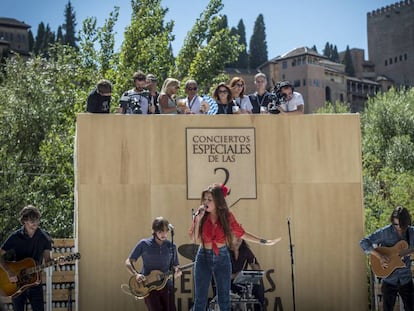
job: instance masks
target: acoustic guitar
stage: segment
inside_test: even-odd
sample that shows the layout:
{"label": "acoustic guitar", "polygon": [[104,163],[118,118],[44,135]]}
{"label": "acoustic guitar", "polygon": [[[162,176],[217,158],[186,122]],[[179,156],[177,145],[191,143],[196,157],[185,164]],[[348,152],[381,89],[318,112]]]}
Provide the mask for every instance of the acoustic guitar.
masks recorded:
{"label": "acoustic guitar", "polygon": [[[129,280],[129,289],[131,293],[138,299],[142,299],[148,296],[152,290],[160,290],[164,288],[168,281],[175,273],[171,271],[164,273],[158,270],[154,270],[149,273],[151,274],[145,276],[145,280],[141,282],[137,282],[135,276],[131,276]],[[184,270],[189,268],[193,266],[194,262],[179,267],[180,270]]]}
{"label": "acoustic guitar", "polygon": [[391,259],[386,268],[382,267],[380,260],[372,254],[370,256],[370,260],[372,269],[376,276],[383,278],[388,277],[393,271],[397,269],[406,267],[406,265],[403,261],[403,257],[404,257],[414,252],[414,247],[409,249],[407,242],[403,240],[401,240],[391,247],[379,247],[374,250],[378,251],[381,254],[385,255]]}
{"label": "acoustic guitar", "polygon": [[6,264],[16,275],[19,280],[15,283],[10,282],[8,276],[7,272],[0,268],[0,292],[2,291],[6,297],[16,297],[27,289],[33,286],[40,284],[41,280],[40,276],[40,272],[46,268],[51,266],[60,265],[76,260],[80,258],[80,253],[76,253],[63,257],[59,257],[52,260],[46,263],[40,265],[36,265],[35,261],[31,258],[26,258],[20,261],[14,262],[6,262]]}

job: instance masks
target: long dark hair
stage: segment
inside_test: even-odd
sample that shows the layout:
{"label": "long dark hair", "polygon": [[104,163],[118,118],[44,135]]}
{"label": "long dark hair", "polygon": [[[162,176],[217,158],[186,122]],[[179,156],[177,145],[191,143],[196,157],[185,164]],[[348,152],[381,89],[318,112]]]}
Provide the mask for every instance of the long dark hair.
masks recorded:
{"label": "long dark hair", "polygon": [[[230,228],[229,217],[229,210],[224,194],[223,190],[223,186],[219,184],[212,184],[206,189],[202,191],[201,198],[201,204],[203,203],[204,195],[207,193],[211,193],[216,207],[216,211],[218,216],[218,220],[222,227],[226,238],[226,243],[228,247],[232,244],[233,234]],[[204,242],[202,238],[202,229],[205,222],[207,218],[208,212],[206,212],[201,220],[199,228],[199,235],[201,238],[204,247]]]}
{"label": "long dark hair", "polygon": [[393,221],[393,219],[397,219],[399,220],[399,224],[401,229],[405,229],[412,224],[411,223],[411,216],[408,210],[405,208],[401,206],[397,206],[393,211],[391,214],[390,219],[391,224]]}

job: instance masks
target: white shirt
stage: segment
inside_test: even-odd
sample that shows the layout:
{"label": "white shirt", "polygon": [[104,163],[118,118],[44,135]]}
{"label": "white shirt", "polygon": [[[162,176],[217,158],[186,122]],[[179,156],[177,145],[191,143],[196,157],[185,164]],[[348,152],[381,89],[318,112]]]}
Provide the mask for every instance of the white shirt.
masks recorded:
{"label": "white shirt", "polygon": [[304,103],[303,96],[299,93],[297,92],[293,92],[292,97],[289,101],[286,101],[280,104],[281,108],[286,112],[290,112],[298,110],[298,106],[303,105],[304,105]]}

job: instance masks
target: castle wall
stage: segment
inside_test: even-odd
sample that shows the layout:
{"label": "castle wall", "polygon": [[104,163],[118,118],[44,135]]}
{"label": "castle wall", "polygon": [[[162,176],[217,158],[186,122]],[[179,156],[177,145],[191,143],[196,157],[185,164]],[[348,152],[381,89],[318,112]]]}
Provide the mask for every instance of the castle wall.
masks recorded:
{"label": "castle wall", "polygon": [[383,75],[394,80],[397,85],[414,85],[414,1],[410,0],[406,0],[378,9],[367,14],[368,50],[369,60],[375,64],[377,75]]}

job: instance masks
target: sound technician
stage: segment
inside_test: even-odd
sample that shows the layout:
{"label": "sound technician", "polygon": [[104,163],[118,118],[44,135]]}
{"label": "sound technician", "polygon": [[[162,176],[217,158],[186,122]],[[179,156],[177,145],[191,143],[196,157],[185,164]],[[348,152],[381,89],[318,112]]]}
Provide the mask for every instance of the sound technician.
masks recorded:
{"label": "sound technician", "polygon": [[[405,241],[411,249],[414,245],[414,228],[411,224],[411,216],[408,210],[401,206],[399,206],[394,209],[389,218],[390,224],[383,227],[377,230],[360,241],[360,245],[366,254],[370,254],[378,259],[382,269],[391,269],[394,262],[390,261],[389,252],[388,255],[373,247],[380,246],[390,248],[401,241]],[[405,262],[405,267],[396,269],[386,277],[382,279],[382,284],[381,288],[384,311],[393,311],[398,293],[403,301],[405,311],[414,311],[414,288],[412,278],[410,254],[400,258]],[[396,248],[395,253],[399,252],[401,250]],[[373,268],[375,266],[371,264]]]}
{"label": "sound technician", "polygon": [[[232,269],[231,291],[241,296],[243,296],[244,291],[246,291],[246,288],[234,283],[234,280],[239,273],[240,272],[248,269],[249,265],[253,270],[261,270],[260,265],[256,257],[245,240],[240,238],[234,238],[231,246],[229,250],[231,259]],[[262,279],[259,284],[253,284],[252,294],[260,303],[262,307],[258,305],[254,305],[254,310],[265,310],[264,297],[264,287]]]}

